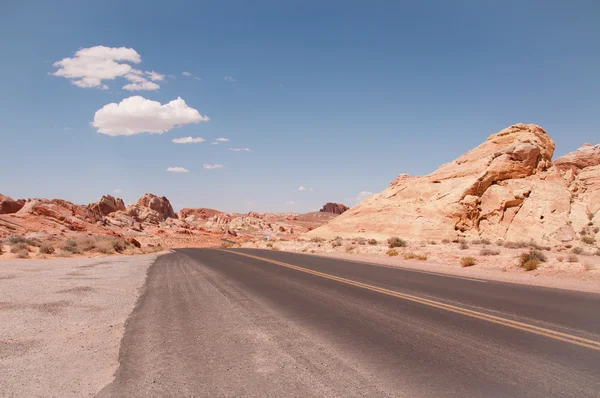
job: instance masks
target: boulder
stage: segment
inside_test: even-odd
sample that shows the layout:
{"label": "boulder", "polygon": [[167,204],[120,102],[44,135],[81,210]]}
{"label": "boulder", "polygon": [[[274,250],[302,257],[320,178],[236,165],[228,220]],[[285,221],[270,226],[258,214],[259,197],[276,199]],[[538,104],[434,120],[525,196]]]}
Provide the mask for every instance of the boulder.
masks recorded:
{"label": "boulder", "polygon": [[133,217],[135,221],[156,224],[169,218],[177,218],[177,217],[169,201],[166,197],[161,197],[151,194],[144,194],[137,202],[126,208],[126,213]]}
{"label": "boulder", "polygon": [[106,216],[117,211],[125,211],[126,209],[123,200],[120,198],[115,198],[110,195],[103,195],[99,201],[88,205],[88,208],[92,211],[102,216]]}

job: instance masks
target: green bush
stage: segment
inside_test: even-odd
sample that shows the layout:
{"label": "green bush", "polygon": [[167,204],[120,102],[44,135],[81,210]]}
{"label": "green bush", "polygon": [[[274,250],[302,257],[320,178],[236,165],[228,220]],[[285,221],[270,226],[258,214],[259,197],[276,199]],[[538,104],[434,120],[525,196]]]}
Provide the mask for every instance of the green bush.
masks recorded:
{"label": "green bush", "polygon": [[389,247],[390,248],[405,247],[407,246],[407,242],[403,240],[398,237],[391,237],[393,238],[389,238],[387,242]]}
{"label": "green bush", "polygon": [[460,259],[460,263],[462,267],[469,267],[474,265],[478,262],[477,261],[475,258],[468,256],[470,257],[463,257]]}

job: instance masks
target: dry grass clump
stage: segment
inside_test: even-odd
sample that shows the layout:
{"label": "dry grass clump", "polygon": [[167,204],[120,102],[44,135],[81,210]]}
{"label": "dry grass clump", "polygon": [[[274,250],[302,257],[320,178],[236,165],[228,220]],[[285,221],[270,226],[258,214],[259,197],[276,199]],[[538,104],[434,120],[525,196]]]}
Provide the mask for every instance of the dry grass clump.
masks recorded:
{"label": "dry grass clump", "polygon": [[26,251],[29,253],[31,250],[28,244],[23,241],[21,241],[21,242],[13,244],[11,247],[10,252],[13,253],[17,253],[21,251]]}
{"label": "dry grass clump", "polygon": [[342,243],[341,239],[336,239],[332,241],[331,240],[331,244],[333,248],[339,247],[343,244]]}
{"label": "dry grass clump", "polygon": [[389,238],[387,242],[389,247],[390,248],[405,247],[407,246],[407,242],[405,240],[401,239],[398,237],[391,237],[393,238]]}
{"label": "dry grass clump", "polygon": [[480,245],[482,244],[487,245],[491,243],[489,239],[475,239],[477,240],[472,240],[471,243],[476,245]]}
{"label": "dry grass clump", "polygon": [[463,257],[460,259],[460,263],[462,267],[469,267],[474,265],[478,262],[477,261],[474,257],[467,256],[469,257]]}
{"label": "dry grass clump", "polygon": [[538,267],[541,262],[546,262],[548,257],[540,251],[533,249],[526,253],[523,253],[519,256],[520,266],[521,267],[528,271],[534,270]]}
{"label": "dry grass clump", "polygon": [[280,250],[279,247],[275,246],[274,245],[271,249],[274,251],[279,251]]}
{"label": "dry grass clump", "polygon": [[567,262],[574,263],[579,261],[577,256],[574,254],[569,254],[566,259]]}
{"label": "dry grass clump", "polygon": [[587,271],[591,271],[595,269],[596,268],[592,265],[590,264],[584,264],[584,270]]}
{"label": "dry grass clump", "polygon": [[412,252],[408,252],[403,255],[404,257],[404,259],[414,259],[418,260],[423,261],[427,260],[428,256],[424,254],[416,253]]}
{"label": "dry grass clump", "polygon": [[469,247],[466,242],[462,241],[464,242],[460,242],[459,248],[462,250],[470,249],[469,248]]}
{"label": "dry grass clump", "polygon": [[367,240],[366,239],[362,237],[357,237],[359,238],[354,238],[353,243],[361,245],[366,245]]}
{"label": "dry grass clump", "polygon": [[[16,253],[16,258],[21,258],[21,259],[25,258],[29,258],[29,250],[25,249],[21,249],[13,253]],[[12,250],[11,251],[12,253]]]}
{"label": "dry grass clump", "polygon": [[449,242],[451,241],[447,238],[446,238],[442,240],[442,243],[447,244],[451,243]]}
{"label": "dry grass clump", "polygon": [[273,243],[267,243],[266,246],[270,248],[274,247],[273,246]]}
{"label": "dry grass clump", "polygon": [[600,256],[600,249],[598,249],[594,254],[594,255],[599,256]]}
{"label": "dry grass clump", "polygon": [[27,238],[23,236],[12,236],[7,239],[8,243],[12,245],[22,243],[24,243],[29,246],[33,246],[37,247],[40,245],[40,241],[36,239],[32,238]]}
{"label": "dry grass clump", "polygon": [[576,247],[572,249],[572,253],[575,254],[583,254],[584,252],[583,248],[579,247]]}
{"label": "dry grass clump", "polygon": [[310,241],[314,243],[320,243],[325,241],[325,239],[320,237],[313,237]]}
{"label": "dry grass clump", "polygon": [[392,257],[397,256],[399,255],[398,251],[394,249],[391,249],[386,252],[386,255]]}
{"label": "dry grass clump", "polygon": [[2,242],[0,242],[0,255],[4,254],[4,250],[3,247]]}
{"label": "dry grass clump", "polygon": [[516,242],[511,241],[507,241],[503,243],[503,245],[505,248],[516,249],[528,247],[530,245],[526,242],[522,241]]}
{"label": "dry grass clump", "polygon": [[487,248],[485,248],[480,251],[480,255],[487,256],[495,256],[500,254],[500,251],[498,250]]}
{"label": "dry grass clump", "polygon": [[368,242],[369,245],[376,245],[378,244],[377,240],[373,239],[369,239]]}
{"label": "dry grass clump", "polygon": [[581,240],[582,242],[589,245],[592,245],[596,243],[596,240],[594,236],[590,235],[586,235],[581,238]]}
{"label": "dry grass clump", "polygon": [[40,245],[39,249],[39,253],[44,254],[53,254],[55,251],[55,249],[53,245],[49,242],[44,242]]}
{"label": "dry grass clump", "polygon": [[79,247],[77,242],[73,239],[68,239],[59,247],[64,251],[73,254],[77,254],[81,253],[81,249]]}

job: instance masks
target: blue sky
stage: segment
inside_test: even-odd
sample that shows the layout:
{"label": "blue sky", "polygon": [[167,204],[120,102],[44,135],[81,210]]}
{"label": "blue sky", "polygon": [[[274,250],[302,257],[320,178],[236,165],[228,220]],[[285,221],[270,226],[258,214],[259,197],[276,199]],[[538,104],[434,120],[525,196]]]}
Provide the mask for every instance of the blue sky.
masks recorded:
{"label": "blue sky", "polygon": [[[400,173],[426,174],[484,141],[488,135],[517,122],[536,123],[545,128],[558,145],[555,157],[600,140],[600,4],[596,1],[307,1],[272,1],[197,1],[141,2],[21,1],[4,3],[0,17],[0,165],[0,192],[13,197],[58,197],[85,204],[115,190],[129,203],[147,191],[168,197],[175,207],[209,207],[230,211],[310,211],[329,200],[354,205],[361,191],[380,192]],[[189,108],[187,116],[177,115],[175,121],[191,121],[160,134],[109,135],[92,126],[97,111],[134,95],[163,105],[181,97]],[[115,61],[130,66],[144,81],[160,86],[157,90],[127,91],[122,87],[135,83],[123,76],[102,80],[98,87],[79,88],[74,78],[53,75],[60,69],[52,64],[76,56],[76,51],[97,46],[132,49],[142,62]],[[104,122],[119,129],[139,122],[139,118],[126,121],[127,111],[115,116],[107,110]],[[206,139],[202,143],[176,144],[171,140],[188,136]],[[167,172],[168,167],[184,167],[189,173]],[[151,70],[165,77],[161,80],[150,80]],[[136,113],[150,102],[133,104]],[[210,144],[219,137],[231,141]],[[252,151],[233,151],[228,148],[248,148]],[[204,164],[223,166],[205,170]]]}

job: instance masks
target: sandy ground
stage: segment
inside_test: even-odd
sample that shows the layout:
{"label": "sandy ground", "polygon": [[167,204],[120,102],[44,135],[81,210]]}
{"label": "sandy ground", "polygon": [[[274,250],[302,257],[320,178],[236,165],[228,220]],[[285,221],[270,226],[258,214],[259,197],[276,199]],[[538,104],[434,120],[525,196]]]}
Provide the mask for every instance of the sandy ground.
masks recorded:
{"label": "sandy ground", "polygon": [[[458,243],[441,243],[409,242],[406,248],[396,248],[398,256],[390,257],[385,253],[390,250],[385,242],[380,242],[376,245],[360,244],[358,240],[346,239],[340,240],[336,243],[329,241],[315,242],[301,239],[285,241],[279,240],[247,242],[241,247],[279,250],[359,261],[391,266],[396,266],[455,275],[539,286],[600,293],[600,256],[595,255],[597,248],[585,248],[583,254],[574,255],[569,251],[560,252],[542,250],[548,260],[540,264],[537,270],[527,271],[519,267],[518,257],[522,253],[528,252],[530,248],[513,249],[494,244],[475,244],[467,242],[468,249],[461,249]],[[477,263],[473,266],[464,268],[460,264],[461,257],[474,257]],[[426,256],[426,260],[405,259],[404,255],[409,253]],[[483,250],[498,252],[494,255],[482,255]],[[576,262],[568,262],[570,256],[573,261],[576,257]]]}
{"label": "sandy ground", "polygon": [[147,269],[159,254],[149,254],[136,256],[115,256],[100,258],[69,258],[38,260],[12,260],[0,261],[0,375],[0,397],[78,397],[93,396],[112,380],[118,365],[119,348],[124,329],[124,323],[134,307],[140,290],[144,283]]}

